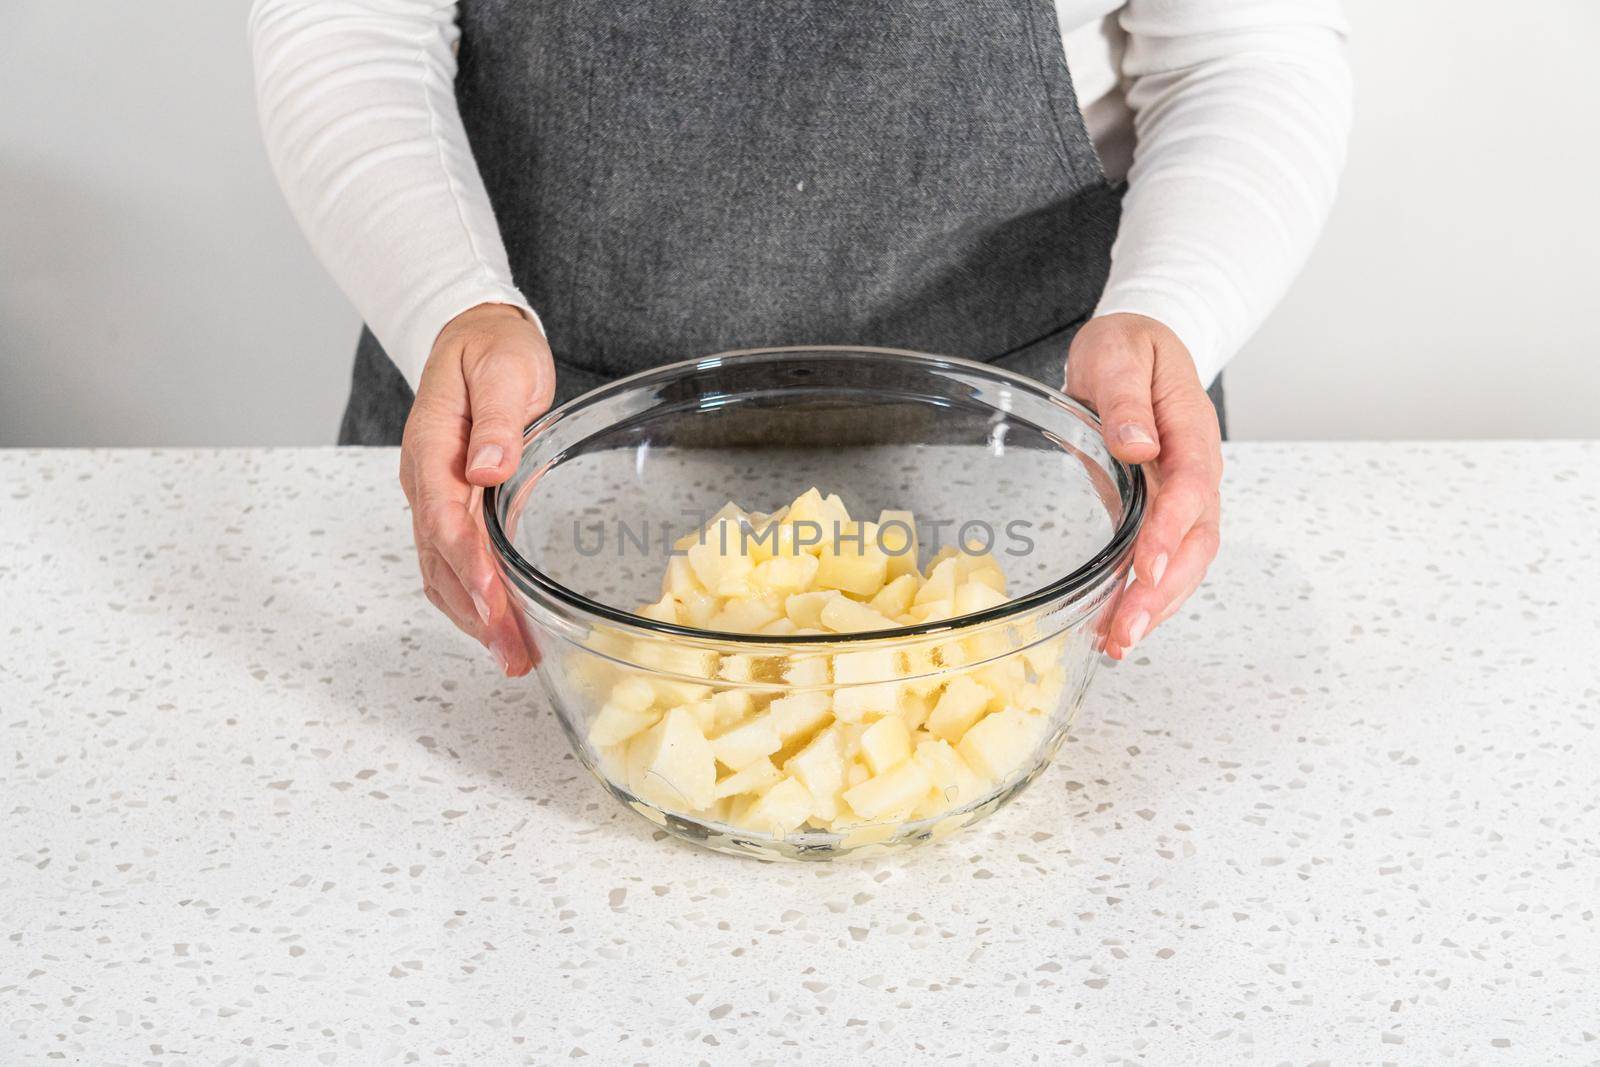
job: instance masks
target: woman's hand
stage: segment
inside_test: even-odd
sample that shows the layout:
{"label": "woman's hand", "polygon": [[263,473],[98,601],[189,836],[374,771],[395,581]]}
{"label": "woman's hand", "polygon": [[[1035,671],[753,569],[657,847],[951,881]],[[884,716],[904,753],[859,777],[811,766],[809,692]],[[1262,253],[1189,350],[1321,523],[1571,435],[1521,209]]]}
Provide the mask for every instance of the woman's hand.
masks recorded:
{"label": "woman's hand", "polygon": [[1152,500],[1133,553],[1134,582],[1126,589],[1106,635],[1106,652],[1115,659],[1123,658],[1151,629],[1173,614],[1198,586],[1218,549],[1220,512],[1219,489],[1223,466],[1217,417],[1186,347],[1168,327],[1148,317],[1120,312],[1090,319],[1071,343],[1067,366],[1067,392],[1098,410],[1111,452],[1125,462],[1144,464],[1152,489]]}
{"label": "woman's hand", "polygon": [[490,649],[505,674],[518,677],[532,668],[533,656],[489,554],[478,505],[482,487],[497,485],[510,478],[520,457],[524,426],[550,406],[556,379],[549,347],[538,327],[509,305],[484,303],[458,315],[442,329],[427,360],[403,437],[399,478],[412,510],[414,538],[426,596],[459,627]]}

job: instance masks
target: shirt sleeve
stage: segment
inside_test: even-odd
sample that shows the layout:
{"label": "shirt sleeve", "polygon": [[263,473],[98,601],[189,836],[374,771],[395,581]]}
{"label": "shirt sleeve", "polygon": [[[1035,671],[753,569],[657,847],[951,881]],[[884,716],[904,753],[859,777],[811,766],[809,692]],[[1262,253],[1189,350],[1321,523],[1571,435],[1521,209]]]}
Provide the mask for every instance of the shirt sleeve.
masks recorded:
{"label": "shirt sleeve", "polygon": [[249,22],[260,118],[268,154],[292,211],[322,261],[414,389],[437,334],[452,317],[477,304],[496,302],[515,306],[537,324],[536,316],[513,282],[506,253],[454,99],[456,4],[437,0],[255,0]]}
{"label": "shirt sleeve", "polygon": [[1108,283],[1096,313],[1135,312],[1163,322],[1186,343],[1207,386],[1265,318],[1308,256],[1333,201],[1351,121],[1351,81],[1344,51],[1346,30],[1337,0],[1129,0],[1118,17],[1128,39],[1121,66],[1127,100],[1135,115],[1136,146]]}

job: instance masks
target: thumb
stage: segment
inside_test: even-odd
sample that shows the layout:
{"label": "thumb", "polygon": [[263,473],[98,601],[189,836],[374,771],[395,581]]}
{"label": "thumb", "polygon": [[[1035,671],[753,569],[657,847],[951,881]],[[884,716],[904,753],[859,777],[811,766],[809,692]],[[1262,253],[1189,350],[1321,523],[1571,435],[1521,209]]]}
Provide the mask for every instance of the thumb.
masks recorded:
{"label": "thumb", "polygon": [[1152,401],[1155,354],[1152,342],[1145,333],[1103,319],[1090,321],[1074,340],[1069,358],[1069,371],[1075,361],[1084,372],[1073,376],[1077,388],[1095,407],[1102,422],[1102,433],[1113,456],[1126,463],[1143,463],[1155,459],[1161,449]]}
{"label": "thumb", "polygon": [[540,345],[520,343],[500,344],[464,368],[472,429],[467,450],[466,479],[476,486],[499,485],[511,476],[520,457],[523,432],[526,424],[548,407],[553,390],[553,366],[547,349]]}

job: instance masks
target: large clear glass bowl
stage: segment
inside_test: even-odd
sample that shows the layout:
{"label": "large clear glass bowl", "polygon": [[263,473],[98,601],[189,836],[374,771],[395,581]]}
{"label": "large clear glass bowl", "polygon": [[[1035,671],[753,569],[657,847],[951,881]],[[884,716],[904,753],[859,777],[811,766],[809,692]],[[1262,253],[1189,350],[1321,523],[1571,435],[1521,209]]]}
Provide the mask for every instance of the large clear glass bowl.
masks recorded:
{"label": "large clear glass bowl", "polygon": [[[768,858],[827,859],[851,851],[878,851],[942,836],[993,811],[1018,794],[1053,757],[1076,713],[1103,648],[1103,632],[1123,586],[1146,498],[1143,475],[1110,455],[1092,411],[1038,382],[977,362],[882,349],[806,347],[736,352],[669,365],[608,384],[546,415],[528,428],[518,471],[502,488],[485,493],[485,521],[501,572],[537,656],[537,671],[575,753],[615,797],[667,831],[716,850]],[[590,724],[621,679],[640,678],[685,701],[726,693],[748,694],[756,708],[789,696],[822,694],[837,703],[852,686],[895,685],[938,695],[953,679],[989,668],[1026,687],[1022,755],[936,817],[775,834],[740,828],[631,787],[623,755],[590,744]],[[750,511],[773,511],[813,485],[842,497],[854,517],[876,517],[882,508],[914,511],[925,563],[937,540],[990,551],[1007,572],[1009,602],[959,618],[862,634],[766,636],[715,632],[658,622],[633,612],[658,598],[674,542],[732,500]],[[888,676],[834,680],[836,656],[889,649],[891,658],[854,656],[854,662],[892,662]]]}

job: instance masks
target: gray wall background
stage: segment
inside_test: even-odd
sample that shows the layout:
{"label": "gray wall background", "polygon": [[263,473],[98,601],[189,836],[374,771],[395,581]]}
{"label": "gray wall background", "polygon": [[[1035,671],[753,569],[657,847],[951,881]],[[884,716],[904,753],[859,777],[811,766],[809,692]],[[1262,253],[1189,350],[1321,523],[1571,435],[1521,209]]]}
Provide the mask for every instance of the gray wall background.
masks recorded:
{"label": "gray wall background", "polygon": [[[278,194],[257,137],[244,28],[247,0],[154,0],[128,5],[85,0],[9,0],[0,42],[0,445],[219,445],[331,443],[358,319],[308,252]],[[1230,407],[1237,438],[1571,437],[1600,435],[1600,319],[1591,312],[1600,271],[1600,150],[1592,107],[1600,97],[1600,3],[1566,0],[1510,5],[1482,0],[1345,0],[1355,30],[1358,118],[1344,190],[1319,250],[1278,311],[1229,369]]]}

